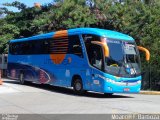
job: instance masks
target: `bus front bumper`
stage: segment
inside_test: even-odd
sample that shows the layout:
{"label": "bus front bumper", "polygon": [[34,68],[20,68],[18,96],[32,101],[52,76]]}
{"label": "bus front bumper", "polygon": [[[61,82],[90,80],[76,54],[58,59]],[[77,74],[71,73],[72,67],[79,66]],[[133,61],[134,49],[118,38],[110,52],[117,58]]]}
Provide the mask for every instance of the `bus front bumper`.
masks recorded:
{"label": "bus front bumper", "polygon": [[109,81],[104,81],[104,93],[136,93],[140,92],[141,84],[141,80],[134,82],[117,82],[113,81],[107,82]]}

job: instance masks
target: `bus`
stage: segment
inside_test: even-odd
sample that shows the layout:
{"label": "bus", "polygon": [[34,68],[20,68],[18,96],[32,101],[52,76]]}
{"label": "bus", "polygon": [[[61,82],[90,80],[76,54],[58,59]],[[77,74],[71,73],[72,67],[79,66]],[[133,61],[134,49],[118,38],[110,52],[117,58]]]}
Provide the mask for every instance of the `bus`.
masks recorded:
{"label": "bus", "polygon": [[8,70],[7,74],[9,78],[13,79],[17,79],[21,84],[25,84],[26,81],[29,81],[40,84],[49,84],[55,86],[66,87],[70,88],[71,86],[75,92],[79,94],[83,93],[85,91],[91,91],[103,93],[109,95],[116,93],[139,93],[141,86],[141,65],[138,47],[141,50],[145,49],[148,53],[146,57],[149,61],[149,52],[144,48],[136,45],[135,40],[131,37],[125,34],[119,32],[108,30],[96,28],[73,28],[75,29],[63,30],[42,34],[26,38],[17,39],[9,41],[8,66]]}

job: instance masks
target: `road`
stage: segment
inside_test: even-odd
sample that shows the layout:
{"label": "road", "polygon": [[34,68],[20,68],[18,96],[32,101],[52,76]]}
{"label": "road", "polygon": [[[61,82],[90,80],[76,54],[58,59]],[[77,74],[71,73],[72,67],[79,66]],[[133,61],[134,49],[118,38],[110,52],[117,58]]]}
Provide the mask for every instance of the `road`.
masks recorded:
{"label": "road", "polygon": [[104,114],[108,113],[112,114],[121,113],[136,113],[134,114],[143,113],[160,113],[160,96],[158,95],[153,95],[131,94],[115,94],[111,97],[107,97],[102,94],[95,93],[91,93],[89,92],[82,96],[78,96],[74,94],[74,92],[70,89],[50,86],[48,85],[39,85],[31,83],[30,83],[26,85],[21,85],[16,81],[12,80],[4,79],[4,83],[0,87],[0,113],[11,113],[20,114],[25,113],[32,114],[36,113],[41,114],[53,114],[51,113],[58,114],[90,114],[99,113]]}

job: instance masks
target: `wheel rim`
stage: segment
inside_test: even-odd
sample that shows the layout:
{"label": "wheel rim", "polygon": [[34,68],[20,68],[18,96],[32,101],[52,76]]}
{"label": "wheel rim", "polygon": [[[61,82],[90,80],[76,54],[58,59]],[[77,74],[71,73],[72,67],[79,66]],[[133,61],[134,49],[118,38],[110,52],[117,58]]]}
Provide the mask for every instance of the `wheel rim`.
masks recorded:
{"label": "wheel rim", "polygon": [[75,89],[78,91],[80,91],[82,87],[81,83],[77,82],[75,85]]}

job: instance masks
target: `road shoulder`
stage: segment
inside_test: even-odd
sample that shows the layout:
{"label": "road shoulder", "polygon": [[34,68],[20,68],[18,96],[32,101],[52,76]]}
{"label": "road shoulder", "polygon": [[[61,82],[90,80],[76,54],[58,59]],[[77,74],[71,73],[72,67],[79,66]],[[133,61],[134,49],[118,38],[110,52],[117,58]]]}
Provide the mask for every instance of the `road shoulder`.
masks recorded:
{"label": "road shoulder", "polygon": [[160,95],[160,91],[140,91],[140,94],[151,95]]}

